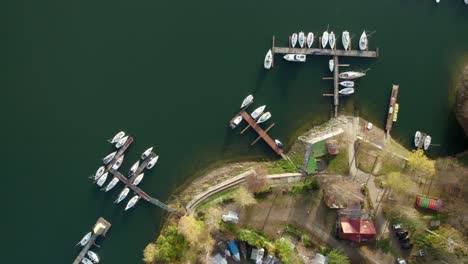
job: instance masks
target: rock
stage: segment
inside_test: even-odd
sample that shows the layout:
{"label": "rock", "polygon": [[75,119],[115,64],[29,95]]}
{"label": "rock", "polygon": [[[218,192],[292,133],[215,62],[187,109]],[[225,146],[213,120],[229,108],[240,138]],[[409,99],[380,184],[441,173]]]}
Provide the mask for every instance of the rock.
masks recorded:
{"label": "rock", "polygon": [[455,107],[455,111],[457,119],[463,128],[465,132],[465,133],[468,137],[468,65],[466,65],[463,70],[460,82],[457,88],[456,102]]}

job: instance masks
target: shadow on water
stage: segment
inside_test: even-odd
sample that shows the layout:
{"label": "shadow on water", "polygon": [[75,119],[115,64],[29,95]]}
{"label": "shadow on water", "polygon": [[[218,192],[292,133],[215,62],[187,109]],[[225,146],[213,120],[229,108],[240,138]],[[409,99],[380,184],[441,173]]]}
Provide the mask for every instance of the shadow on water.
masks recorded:
{"label": "shadow on water", "polygon": [[[236,129],[232,129],[228,126],[225,130],[225,135],[222,146],[221,147],[221,153],[225,153],[226,151],[233,141],[234,136],[236,136],[239,132],[236,133],[237,129],[242,126],[240,125],[239,125]],[[243,124],[242,122],[241,124]]]}
{"label": "shadow on water", "polygon": [[255,88],[253,92],[253,95],[257,94],[263,86],[265,79],[269,70],[264,69],[264,68],[265,67],[261,66],[258,73],[255,84]]}

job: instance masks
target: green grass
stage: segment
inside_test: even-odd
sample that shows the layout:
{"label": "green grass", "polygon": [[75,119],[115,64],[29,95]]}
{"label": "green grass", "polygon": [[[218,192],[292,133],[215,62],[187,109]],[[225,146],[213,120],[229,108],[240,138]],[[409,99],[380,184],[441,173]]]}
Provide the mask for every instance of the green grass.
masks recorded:
{"label": "green grass", "polygon": [[[292,173],[296,172],[295,167],[288,161],[283,159],[279,159],[272,162],[268,163],[266,167],[268,174]],[[287,154],[288,156],[291,160],[298,168],[302,167],[302,166],[304,151],[292,151]]]}
{"label": "green grass", "polygon": [[319,188],[319,182],[314,178],[309,178],[304,181],[304,182],[296,184],[294,184],[291,188],[289,192],[291,194],[300,194],[309,192],[313,190],[318,190]]}
{"label": "green grass", "polygon": [[380,162],[382,162],[382,165],[379,171],[378,171],[377,175],[385,175],[391,172],[401,172],[403,169],[401,165],[400,164],[401,161],[394,159],[396,158],[391,158],[387,156],[383,156],[380,158]]}
{"label": "green grass", "polygon": [[398,254],[398,250],[393,247],[392,242],[390,238],[386,238],[384,239],[379,239],[375,240],[375,244],[376,248],[386,253],[390,253],[394,256],[397,257],[399,253]]}
{"label": "green grass", "polygon": [[328,156],[324,159],[328,161],[328,167],[327,169],[328,173],[332,174],[347,175],[349,172],[349,163],[348,152],[347,148],[345,148],[341,150],[339,154],[333,157],[334,156]]}
{"label": "green grass", "polygon": [[207,199],[202,202],[198,205],[194,208],[198,211],[200,211],[218,204],[224,203],[228,203],[233,201],[233,196],[236,191],[237,191],[237,187],[235,188],[227,189],[227,190],[217,193],[211,196]]}

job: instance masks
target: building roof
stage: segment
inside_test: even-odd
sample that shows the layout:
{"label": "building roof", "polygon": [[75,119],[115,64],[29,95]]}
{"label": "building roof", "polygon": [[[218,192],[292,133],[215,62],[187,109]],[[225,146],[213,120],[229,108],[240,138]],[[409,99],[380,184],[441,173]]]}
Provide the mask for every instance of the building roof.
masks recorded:
{"label": "building roof", "polygon": [[375,227],[373,222],[369,220],[358,219],[346,218],[341,218],[340,222],[342,231],[345,234],[370,234],[375,235],[376,233]]}

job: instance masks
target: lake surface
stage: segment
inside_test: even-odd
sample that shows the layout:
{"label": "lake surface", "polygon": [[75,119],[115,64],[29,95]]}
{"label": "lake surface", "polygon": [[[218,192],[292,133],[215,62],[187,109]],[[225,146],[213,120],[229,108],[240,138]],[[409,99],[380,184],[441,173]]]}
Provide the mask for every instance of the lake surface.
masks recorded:
{"label": "lake surface", "polygon": [[3,263],[70,263],[79,252],[75,245],[101,215],[113,224],[98,253],[104,263],[139,263],[146,243],[153,241],[158,231],[163,211],[141,200],[132,211],[124,213],[122,204],[117,206],[112,203],[122,188],[121,184],[109,193],[100,192],[87,178],[99,167],[102,158],[113,150],[107,139],[122,129],[133,136],[135,141],[127,152],[121,171],[125,173],[147,147],[154,145],[160,161],[145,177],[140,187],[165,202],[173,190],[198,170],[206,168],[215,161],[275,157],[262,141],[251,148],[249,144],[256,136],[253,132],[240,136],[226,127],[245,95],[253,93],[256,99],[254,105],[267,104],[276,125],[270,132],[289,146],[301,131],[330,118],[331,99],[320,95],[331,92],[331,82],[320,79],[328,74],[328,57],[309,57],[306,64],[288,64],[277,55],[275,68],[267,72],[262,68],[264,55],[271,45],[272,35],[276,35],[277,45],[287,45],[287,36],[294,31],[321,32],[328,27],[336,33],[349,29],[356,47],[361,30],[377,31],[370,39],[370,48],[380,47],[380,59],[341,59],[340,63],[352,63],[352,69],[371,69],[366,77],[358,81],[356,95],[344,100],[341,109],[367,118],[382,128],[392,84],[399,84],[399,119],[392,132],[394,138],[409,147],[415,130],[429,132],[437,146],[428,152],[432,156],[451,154],[467,147],[466,140],[452,113],[448,97],[461,56],[468,54],[468,7],[460,0],[443,1],[438,6],[432,1],[361,0],[357,1],[322,0],[318,1],[125,1],[8,1],[3,9],[2,42],[2,137],[3,215]]}

